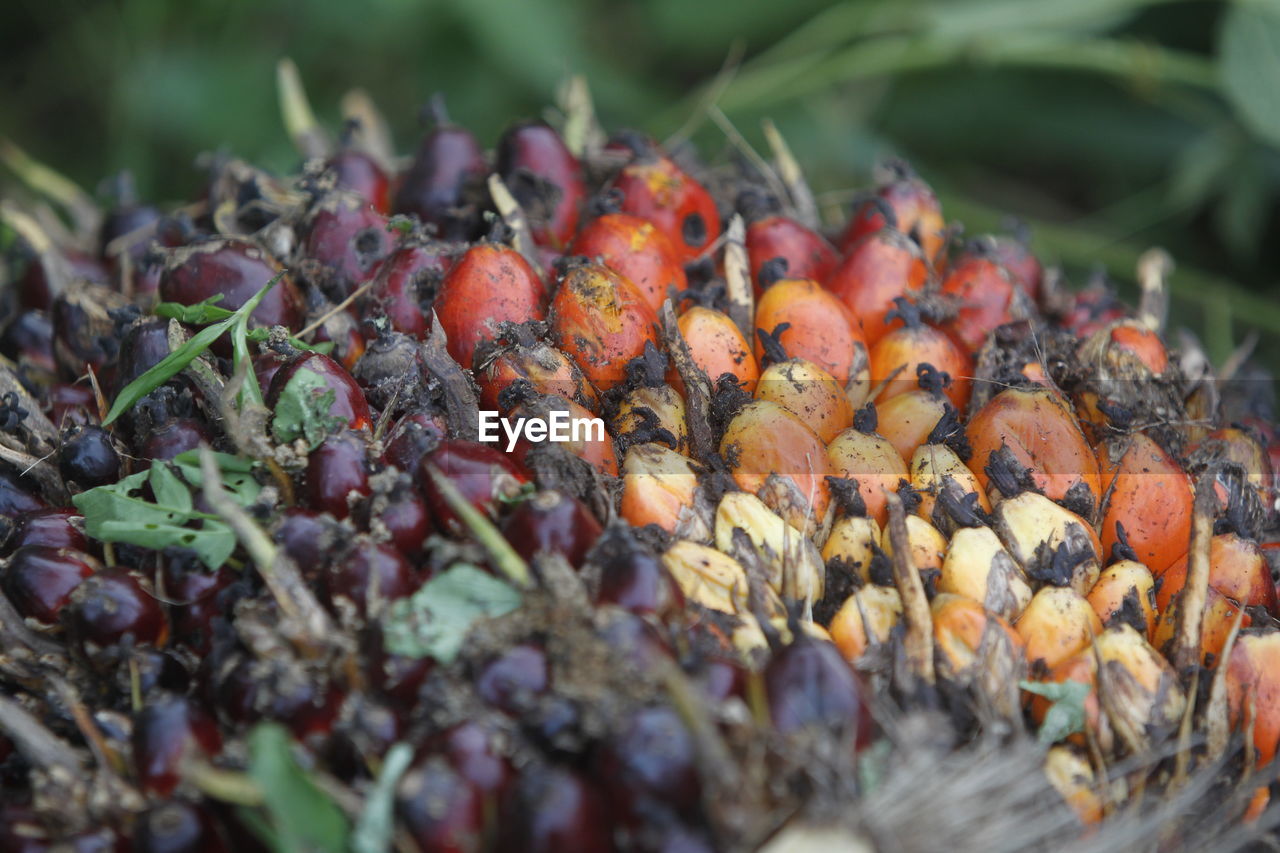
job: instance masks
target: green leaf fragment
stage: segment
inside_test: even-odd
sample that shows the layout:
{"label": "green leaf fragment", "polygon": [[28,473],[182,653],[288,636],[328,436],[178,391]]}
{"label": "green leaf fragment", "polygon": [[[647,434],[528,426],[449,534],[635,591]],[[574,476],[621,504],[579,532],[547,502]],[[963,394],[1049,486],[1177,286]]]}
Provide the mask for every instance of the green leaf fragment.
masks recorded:
{"label": "green leaf fragment", "polygon": [[1255,1],[1229,4],[1220,31],[1218,49],[1221,81],[1225,95],[1232,102],[1244,123],[1262,138],[1273,144],[1280,144],[1280,87],[1275,84],[1280,78],[1280,3]]}
{"label": "green leaf fragment", "polygon": [[364,806],[351,837],[351,847],[354,853],[384,853],[392,848],[391,843],[394,832],[394,801],[396,786],[412,762],[413,750],[409,744],[401,742],[392,746],[385,756],[382,769],[375,784],[366,797]]}
{"label": "green leaf fragment", "polygon": [[326,851],[330,853],[344,853],[347,849],[349,826],[346,817],[329,796],[316,785],[294,758],[291,740],[286,730],[279,724],[265,723],[255,727],[248,736],[249,755],[248,774],[262,789],[265,809],[274,835],[275,848],[281,851]]}
{"label": "green leaf fragment", "polygon": [[1041,682],[1021,681],[1020,685],[1022,689],[1050,700],[1052,704],[1046,713],[1038,733],[1038,740],[1044,744],[1052,744],[1062,740],[1075,733],[1085,731],[1086,717],[1084,704],[1092,689],[1090,684],[1069,680],[1061,682]]}
{"label": "green leaf fragment", "polygon": [[443,663],[450,663],[455,659],[472,625],[479,619],[502,616],[519,608],[522,596],[517,589],[472,565],[459,564],[431,579],[411,596],[392,603],[383,620],[382,628],[385,647],[390,652],[412,658],[431,657]]}
{"label": "green leaf fragment", "polygon": [[345,418],[329,415],[336,395],[321,375],[304,367],[297,370],[285,385],[275,405],[272,427],[273,435],[278,442],[287,443],[303,436],[312,450],[331,433],[347,423]]}
{"label": "green leaf fragment", "polygon": [[154,313],[158,316],[174,319],[185,324],[194,325],[204,325],[224,320],[233,316],[235,312],[228,309],[218,307],[214,304],[224,299],[224,294],[219,293],[207,299],[192,305],[170,302],[161,302],[154,308]]}

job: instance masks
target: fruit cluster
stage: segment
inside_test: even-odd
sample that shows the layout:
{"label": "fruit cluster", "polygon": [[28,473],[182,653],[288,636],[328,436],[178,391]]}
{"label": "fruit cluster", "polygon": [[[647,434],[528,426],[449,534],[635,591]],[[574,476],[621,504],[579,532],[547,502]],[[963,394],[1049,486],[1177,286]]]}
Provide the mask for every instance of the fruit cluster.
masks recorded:
{"label": "fruit cluster", "polygon": [[[305,165],[283,177],[219,155],[197,200],[165,213],[120,186],[108,211],[6,142],[0,154],[29,189],[25,203],[0,202],[5,284],[0,352],[0,851],[449,850],[736,850],[791,843],[901,843],[874,798],[902,786],[925,719],[936,765],[973,746],[1032,757],[1032,771],[1007,781],[1039,804],[1025,846],[1160,828],[1160,844],[1195,843],[1204,831],[1265,825],[1280,729],[1280,663],[1274,533],[1280,444],[1264,382],[1228,383],[1189,340],[1174,354],[1162,339],[1167,257],[1150,252],[1138,272],[1143,301],[1131,311],[1100,281],[1074,292],[1014,234],[963,239],[926,183],[900,162],[886,165],[843,223],[826,228],[786,144],[773,133],[774,163],[752,156],[713,167],[634,132],[604,138],[578,85],[556,121],[514,124],[487,154],[470,132],[440,117],[405,164],[385,146],[379,115],[362,99],[340,145],[326,143],[286,66],[283,97]],[[480,411],[527,423],[557,413],[604,420],[608,431],[563,442],[479,442]]]}

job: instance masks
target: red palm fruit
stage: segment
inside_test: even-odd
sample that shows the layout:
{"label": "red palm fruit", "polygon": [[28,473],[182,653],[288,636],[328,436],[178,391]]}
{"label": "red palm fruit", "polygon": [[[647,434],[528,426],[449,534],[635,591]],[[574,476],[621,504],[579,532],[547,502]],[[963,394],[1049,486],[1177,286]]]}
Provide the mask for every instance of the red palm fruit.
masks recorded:
{"label": "red palm fruit", "polygon": [[575,568],[581,567],[589,550],[601,533],[601,525],[583,503],[573,496],[545,488],[529,499],[518,504],[505,519],[501,527],[504,536],[521,556],[531,561],[538,553],[560,554]]}
{"label": "red palm fruit", "polygon": [[1101,539],[1104,553],[1108,553],[1119,540],[1118,527],[1122,527],[1138,561],[1146,565],[1157,576],[1186,551],[1190,536],[1193,498],[1192,484],[1182,467],[1152,439],[1141,433],[1134,433],[1116,466],[1103,471],[1106,500],[1101,529]]}
{"label": "red palm fruit", "polygon": [[[193,561],[175,558],[166,561],[164,566],[163,585],[174,640],[198,655],[207,655],[213,646],[217,620],[225,620],[230,617],[229,597],[235,593],[223,593],[236,582],[236,574],[226,566],[210,573],[203,565],[193,565]],[[321,544],[314,539],[317,549]],[[294,512],[306,512],[301,510],[290,510]]]}
{"label": "red palm fruit", "polygon": [[919,246],[895,230],[885,229],[867,235],[846,250],[845,256],[826,281],[827,288],[841,300],[859,322],[867,344],[872,345],[893,328],[887,319],[895,298],[922,289],[929,275],[929,266]]}
{"label": "red palm fruit", "polygon": [[1005,447],[1019,465],[1028,469],[1034,485],[1052,500],[1061,501],[1071,496],[1093,501],[1087,515],[1092,514],[1101,495],[1101,476],[1095,455],[1084,436],[1069,405],[1057,391],[1041,388],[1028,389],[1008,389],[996,395],[972,416],[965,432],[974,453],[967,464],[986,490],[990,490],[991,477],[987,470],[995,453]]}
{"label": "red palm fruit", "polygon": [[433,466],[454,485],[475,508],[492,518],[496,518],[500,499],[516,497],[529,478],[509,455],[485,444],[456,439],[446,439],[421,458],[418,479],[431,514],[441,531],[458,536],[466,535],[466,527],[451,509],[437,487],[427,465]]}
{"label": "red palm fruit", "polygon": [[354,604],[358,615],[365,616],[375,614],[389,602],[410,595],[419,586],[412,568],[399,549],[388,543],[375,543],[362,537],[346,558],[329,567],[322,575],[322,593],[332,607],[340,597]]}
{"label": "red palm fruit", "polygon": [[20,615],[44,627],[52,627],[58,624],[61,614],[70,600],[73,592],[84,580],[94,574],[100,567],[96,560],[87,554],[76,550],[39,546],[29,546],[16,550],[0,570],[0,581],[8,598]]}
{"label": "red palm fruit", "polygon": [[855,202],[849,224],[839,242],[841,250],[846,252],[858,240],[887,226],[896,228],[904,234],[913,235],[929,259],[937,258],[945,239],[945,224],[937,198],[929,186],[921,180],[907,164],[899,159],[881,165],[877,190]]}
{"label": "red palm fruit", "polygon": [[326,164],[328,169],[332,171],[339,189],[357,194],[376,211],[381,214],[389,213],[390,206],[390,181],[385,171],[370,155],[358,149],[349,146],[345,146],[330,157]]}
{"label": "red palm fruit", "polygon": [[516,323],[544,319],[546,292],[543,282],[520,253],[505,245],[487,242],[475,245],[456,261],[444,278],[434,306],[436,314],[447,337],[447,347],[451,356],[465,368],[471,368],[476,347],[482,342],[496,339],[502,322]]}
{"label": "red palm fruit", "polygon": [[875,425],[862,423],[860,417],[853,427],[842,432],[827,446],[826,451],[832,474],[837,477],[853,479],[858,483],[859,492],[865,505],[867,516],[883,527],[887,520],[887,500],[884,490],[896,492],[901,481],[909,481],[908,469],[903,456],[887,439],[875,432]]}
{"label": "red palm fruit", "polygon": [[333,299],[345,298],[361,284],[374,276],[378,268],[393,248],[393,238],[387,229],[387,219],[375,211],[363,199],[344,193],[330,193],[309,214],[303,226],[303,247],[307,260],[302,263],[303,274]]}
{"label": "red palm fruit", "polygon": [[562,351],[538,337],[525,325],[511,327],[499,338],[500,346],[480,365],[481,383],[480,403],[483,409],[507,411],[512,405],[502,405],[502,393],[518,381],[527,381],[538,394],[559,396],[593,411],[599,406],[597,394],[574,361]]}
{"label": "red palm fruit", "polygon": [[169,625],[162,606],[142,576],[120,567],[108,567],[87,578],[72,591],[61,618],[74,642],[91,656],[95,650],[105,650],[128,644],[164,645],[169,637]]}
{"label": "red palm fruit", "polygon": [[917,388],[918,367],[927,364],[950,375],[952,382],[942,391],[960,413],[965,411],[971,391],[972,359],[945,333],[923,323],[917,308],[903,296],[894,300],[897,306],[887,317],[888,321],[901,320],[903,326],[890,330],[872,346],[869,353],[871,386],[889,380],[877,398],[877,404]]}
{"label": "red palm fruit", "polygon": [[[1269,565],[1259,545],[1234,533],[1215,535],[1211,541],[1209,586],[1244,606],[1260,606],[1273,614],[1277,613],[1277,596],[1275,583],[1271,578]],[[1157,607],[1162,613],[1168,608],[1173,596],[1181,591],[1185,585],[1188,562],[1185,552],[1183,557],[1177,560],[1164,571],[1157,574],[1160,583],[1156,598]]]}
{"label": "red palm fruit", "polygon": [[[772,334],[783,324],[790,324],[776,336],[787,356],[811,362],[831,374],[841,386],[847,388],[855,381],[861,380],[866,361],[866,341],[859,328],[857,319],[840,301],[814,281],[801,279],[785,279],[775,283],[765,291],[757,305],[754,321],[756,328]],[[756,360],[763,358],[764,345],[757,334],[755,345]]]}
{"label": "red palm fruit", "polygon": [[501,137],[496,147],[496,170],[530,219],[533,237],[538,244],[562,250],[573,237],[586,191],[580,162],[568,149],[557,132],[543,121],[528,121],[511,126]]}
{"label": "red palm fruit", "polygon": [[[533,435],[526,432],[515,449],[514,455],[522,462],[533,444],[553,439],[563,449],[587,461],[599,473],[609,476],[618,476],[618,461],[612,438],[604,427],[603,421],[594,417],[590,411],[561,397],[548,396],[531,399],[514,408],[509,416],[512,420],[529,419],[531,429],[542,431],[539,421],[546,425],[546,434],[532,442]],[[562,431],[563,441],[553,437],[557,430]]]}
{"label": "red palm fruit", "polygon": [[371,494],[366,456],[367,450],[365,441],[358,435],[348,431],[333,435],[326,439],[308,455],[302,493],[308,505],[321,512],[327,512],[340,519],[350,516],[352,500]]}
{"label": "red palm fruit", "polygon": [[441,757],[433,756],[411,768],[400,781],[397,793],[396,812],[409,835],[420,850],[456,853],[481,849],[480,843],[484,836],[485,799],[474,785],[466,780]]}
{"label": "red palm fruit", "polygon": [[577,771],[557,766],[529,768],[521,774],[517,787],[504,800],[499,821],[499,838],[495,850],[522,850],[528,853],[601,853],[615,849],[610,832],[609,805],[598,785],[591,783]]}
{"label": "red palm fruit", "polygon": [[69,508],[43,508],[25,512],[16,516],[10,533],[3,543],[4,554],[26,546],[36,546],[71,549],[81,551],[88,551],[88,540],[80,526],[83,520],[81,515],[77,510]]}
{"label": "red palm fruit", "polygon": [[705,188],[666,157],[650,151],[639,155],[614,178],[612,187],[621,194],[621,212],[639,217],[652,223],[667,236],[682,262],[694,261],[719,237],[721,222],[715,202]]}
{"label": "red palm fruit", "polygon": [[1011,313],[1016,291],[1013,279],[994,257],[994,253],[986,249],[968,251],[953,262],[941,284],[941,292],[955,299],[958,304],[957,316],[947,325],[951,334],[971,352],[977,352],[990,332],[1013,319]]}
{"label": "red palm fruit", "polygon": [[1018,284],[1033,302],[1039,299],[1043,269],[1038,259],[1032,252],[1023,236],[1016,235],[1011,237],[997,237],[993,238],[996,261],[1006,269],[1016,284]]}
{"label": "red palm fruit", "polygon": [[657,312],[671,290],[681,292],[687,288],[687,280],[679,252],[664,233],[647,220],[624,213],[607,213],[589,222],[580,229],[568,251],[567,255],[581,255],[600,261],[630,281],[652,310]]}
{"label": "red palm fruit", "polygon": [[133,724],[132,741],[133,760],[138,780],[144,791],[162,796],[170,795],[181,781],[184,762],[193,757],[214,758],[222,751],[222,740],[216,722],[192,701],[184,697],[165,694],[158,697],[151,697],[135,716]]}
{"label": "red palm fruit", "polygon": [[[713,385],[725,373],[732,374],[746,392],[754,393],[760,374],[758,364],[751,347],[731,318],[719,310],[695,305],[679,317],[677,324],[687,344],[694,363],[701,368]],[[668,382],[683,394],[684,385],[673,365],[668,371]]]}
{"label": "red palm fruit", "polygon": [[1113,377],[1132,381],[1143,379],[1143,368],[1153,376],[1161,376],[1169,367],[1168,353],[1158,333],[1137,320],[1123,319],[1113,322],[1097,330],[1082,343],[1079,352],[1083,365],[1097,371],[1103,379]]}
{"label": "red palm fruit", "polygon": [[429,330],[428,312],[424,313],[424,307],[434,294],[451,263],[449,258],[441,251],[426,247],[409,245],[400,247],[390,254],[379,268],[376,281],[367,295],[364,313],[382,314],[386,316],[393,330],[422,339]]}
{"label": "red palm fruit", "polygon": [[387,503],[377,512],[377,517],[390,536],[390,542],[399,552],[407,557],[414,557],[420,553],[432,529],[432,522],[424,500],[409,484],[406,478],[399,482],[388,498]]}
{"label": "red palm fruit", "polygon": [[767,263],[771,263],[770,269],[778,278],[805,279],[824,281],[839,261],[839,255],[831,244],[820,234],[788,217],[776,215],[754,221],[746,230],[745,243],[748,255],[752,280],[757,298],[773,282],[763,282],[761,274]]}
{"label": "red palm fruit", "polygon": [[398,468],[401,472],[410,473],[417,471],[422,456],[434,449],[446,435],[447,429],[443,417],[423,412],[415,412],[406,415],[389,431],[384,446],[383,461]]}
{"label": "red palm fruit", "polygon": [[291,385],[295,388],[309,389],[318,396],[332,390],[334,397],[327,414],[331,417],[344,419],[349,429],[357,431],[372,428],[371,412],[364,394],[359,385],[346,369],[328,356],[315,352],[305,352],[287,363],[275,373],[265,396],[268,407],[275,410],[282,396]]}
{"label": "red palm fruit", "polygon": [[1252,733],[1253,747],[1257,757],[1256,766],[1267,766],[1275,756],[1280,739],[1280,663],[1280,632],[1251,633],[1239,635],[1227,661],[1226,682],[1230,724],[1234,730]]}
{"label": "red palm fruit", "polygon": [[658,346],[657,317],[637,290],[622,276],[602,264],[588,263],[567,270],[551,305],[550,317],[552,336],[557,346],[572,358],[596,389],[605,392],[625,379],[625,364],[642,354],[648,341]]}
{"label": "red palm fruit", "polygon": [[874,730],[866,695],[866,686],[832,643],[799,632],[794,641],[773,653],[762,672],[772,725],[784,736],[812,728],[841,731],[849,736],[856,749],[870,744]]}
{"label": "red palm fruit", "polygon": [[[159,286],[160,299],[166,301],[192,305],[221,294],[217,306],[231,311],[242,306],[282,270],[274,258],[249,241],[232,238],[219,238],[171,250]],[[305,310],[302,298],[291,279],[286,275],[266,294],[251,315],[252,326],[282,325],[296,332],[301,326]],[[225,337],[214,345],[219,354],[230,355],[229,342],[219,351],[220,342],[227,341]]]}
{"label": "red palm fruit", "polygon": [[820,524],[830,499],[829,486],[825,477],[832,472],[824,444],[805,423],[780,405],[766,400],[757,400],[743,406],[728,424],[721,441],[720,450],[740,488],[759,497],[786,521],[801,530],[810,530],[816,524]]}
{"label": "red palm fruit", "polygon": [[394,213],[415,215],[424,224],[435,226],[443,239],[470,239],[473,224],[467,216],[461,213],[464,186],[471,180],[482,177],[487,171],[484,155],[474,136],[466,129],[442,122],[424,137],[409,168],[404,174],[394,198],[393,209]]}

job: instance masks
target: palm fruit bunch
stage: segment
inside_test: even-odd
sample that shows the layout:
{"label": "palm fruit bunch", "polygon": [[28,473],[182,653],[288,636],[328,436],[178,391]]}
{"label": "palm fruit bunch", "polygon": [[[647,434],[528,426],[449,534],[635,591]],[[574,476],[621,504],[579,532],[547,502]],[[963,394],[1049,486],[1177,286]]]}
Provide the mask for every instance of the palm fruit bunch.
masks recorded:
{"label": "palm fruit bunch", "polygon": [[225,153],[203,159],[208,179],[192,202],[164,210],[138,200],[122,179],[106,207],[7,140],[0,147],[14,190],[0,205],[0,519],[0,851],[452,850],[665,851],[840,849],[1237,849],[1268,838],[1280,811],[1271,798],[1280,721],[1275,512],[1280,443],[1267,382],[1242,361],[1218,371],[1189,337],[1174,351],[1163,336],[1169,258],[1153,250],[1136,270],[1142,301],[1132,310],[1100,279],[1076,291],[1017,234],[963,238],[927,184],[903,163],[887,163],[839,219],[824,222],[794,156],[770,127],[771,158],[739,150],[712,163],[634,132],[604,134],[577,79],[547,119],[513,124],[489,151],[441,112],[410,157],[397,157],[378,111],[358,92],[343,102],[349,126],[336,144],[312,118],[293,66],[279,76],[286,123],[303,158],[297,174],[276,175]]}

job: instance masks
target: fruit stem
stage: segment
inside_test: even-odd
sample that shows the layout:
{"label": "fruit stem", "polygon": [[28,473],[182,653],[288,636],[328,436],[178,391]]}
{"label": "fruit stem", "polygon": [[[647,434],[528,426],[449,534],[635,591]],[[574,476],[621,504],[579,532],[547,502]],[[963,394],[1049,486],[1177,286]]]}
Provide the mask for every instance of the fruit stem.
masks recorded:
{"label": "fruit stem", "polygon": [[727,288],[727,314],[736,325],[746,341],[751,342],[754,337],[754,293],[751,280],[749,262],[745,246],[745,226],[741,216],[735,214],[727,229],[723,264]]}
{"label": "fruit stem", "polygon": [[804,177],[803,173],[789,146],[771,119],[767,118],[762,121],[763,133],[773,153],[779,176],[786,188],[791,205],[791,211],[797,221],[808,228],[817,230],[820,226],[817,204],[813,193]]}
{"label": "fruit stem", "polygon": [[893,551],[891,560],[894,580],[903,604],[903,617],[906,628],[904,644],[908,665],[915,676],[928,685],[935,684],[932,623],[931,613],[920,574],[913,565],[910,556],[910,545],[902,499],[890,489],[883,489],[887,501],[890,541]]}
{"label": "fruit stem", "polygon": [[660,313],[661,329],[668,352],[686,389],[686,407],[692,451],[698,461],[708,460],[716,449],[710,421],[711,384],[706,374],[694,361],[677,323],[672,301],[668,298],[662,305]]}
{"label": "fruit stem", "polygon": [[283,123],[295,147],[304,158],[321,158],[327,155],[329,147],[307,97],[297,65],[290,58],[281,58],[277,65],[277,87]]}
{"label": "fruit stem", "polygon": [[1203,473],[1196,482],[1186,581],[1178,603],[1178,622],[1172,661],[1179,672],[1193,671],[1201,660],[1202,626],[1206,603],[1210,569],[1210,555],[1216,499],[1214,488],[1216,470],[1211,468]]}

